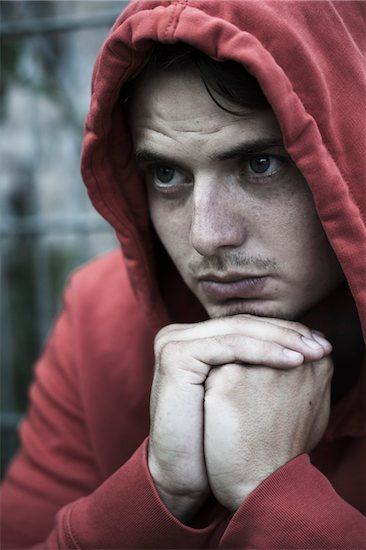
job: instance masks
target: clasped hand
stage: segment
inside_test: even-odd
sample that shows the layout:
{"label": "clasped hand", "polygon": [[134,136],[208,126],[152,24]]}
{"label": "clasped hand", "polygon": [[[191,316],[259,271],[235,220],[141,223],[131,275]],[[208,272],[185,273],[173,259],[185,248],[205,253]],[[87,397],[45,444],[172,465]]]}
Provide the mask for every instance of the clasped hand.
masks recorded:
{"label": "clasped hand", "polygon": [[330,406],[330,385],[333,367],[330,357],[331,347],[329,342],[300,323],[245,315],[238,315],[189,325],[171,325],[160,331],[155,340],[155,371],[151,397],[151,424],[148,455],[149,468],[160,497],[172,514],[182,521],[188,520],[202,504],[210,493],[231,512],[235,511],[260,482],[280,467],[297,456],[313,449],[322,437],[328,422]]}

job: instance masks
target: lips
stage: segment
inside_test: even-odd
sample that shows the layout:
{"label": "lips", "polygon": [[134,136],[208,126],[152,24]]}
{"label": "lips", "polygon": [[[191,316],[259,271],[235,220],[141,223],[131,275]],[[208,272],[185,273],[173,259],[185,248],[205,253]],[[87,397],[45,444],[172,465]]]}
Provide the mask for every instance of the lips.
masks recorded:
{"label": "lips", "polygon": [[199,286],[202,292],[210,298],[217,300],[259,298],[265,287],[267,278],[262,276],[246,277],[238,278],[230,277],[220,278],[212,276],[208,276],[207,278],[200,279]]}

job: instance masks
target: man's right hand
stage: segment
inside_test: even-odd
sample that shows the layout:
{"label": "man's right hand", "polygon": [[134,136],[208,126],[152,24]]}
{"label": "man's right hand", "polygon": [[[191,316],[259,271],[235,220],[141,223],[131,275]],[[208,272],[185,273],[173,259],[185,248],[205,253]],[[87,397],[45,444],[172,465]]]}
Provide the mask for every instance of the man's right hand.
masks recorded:
{"label": "man's right hand", "polygon": [[155,371],[151,397],[151,424],[148,457],[149,469],[161,499],[174,516],[184,522],[194,514],[210,493],[210,489],[204,457],[204,385],[211,368],[232,364],[252,364],[284,369],[296,367],[308,361],[314,361],[324,356],[324,348],[315,346],[311,331],[301,324],[276,319],[260,318],[248,315],[237,316],[210,320],[202,323],[186,325],[170,325],[159,332],[155,340]]}

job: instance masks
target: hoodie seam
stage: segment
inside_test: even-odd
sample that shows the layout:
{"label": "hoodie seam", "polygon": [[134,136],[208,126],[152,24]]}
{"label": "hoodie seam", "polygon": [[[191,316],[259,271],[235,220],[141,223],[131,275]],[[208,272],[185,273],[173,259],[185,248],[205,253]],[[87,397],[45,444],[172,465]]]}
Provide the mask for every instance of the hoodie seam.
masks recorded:
{"label": "hoodie seam", "polygon": [[[362,213],[359,205],[355,197],[349,181],[340,167],[335,156],[330,151],[325,143],[322,135],[316,121],[311,113],[309,113],[304,104],[302,99],[293,86],[293,82],[290,82],[292,90],[300,102],[304,111],[314,121],[318,131],[321,143],[327,156],[333,163],[341,178],[347,186],[347,189],[353,203],[356,207],[360,218],[362,219]],[[169,29],[173,26],[171,33],[173,37],[179,23],[179,17],[183,11],[189,4],[189,0],[176,0],[173,11],[164,34],[164,39],[168,39]],[[177,15],[177,12],[180,5],[182,8]],[[276,63],[278,62],[273,58]]]}
{"label": "hoodie seam", "polygon": [[[339,165],[336,157],[330,150],[324,140],[316,119],[312,113],[308,111],[304,104],[303,99],[294,87],[294,83],[288,79],[288,76],[281,66],[266,47],[262,44],[263,48],[270,53],[273,60],[282,70],[284,77],[288,80],[291,89],[303,111],[311,120],[315,127],[318,137],[321,156],[325,159],[332,173],[343,182],[342,189],[342,195],[348,194],[349,200],[349,204],[351,204],[357,213],[357,219],[363,221],[362,207],[356,197],[347,177]],[[140,257],[144,259],[142,270],[145,275],[145,280],[151,283],[153,279],[149,271],[145,265],[147,256],[144,248],[140,243],[139,232],[135,230],[135,225],[128,208],[123,212],[125,219],[122,219],[120,211],[115,209],[114,205],[104,200],[98,178],[93,169],[93,175],[98,187],[98,192],[101,203],[114,218],[120,226],[122,235],[127,228],[127,231],[134,241],[138,248],[140,253]],[[181,15],[188,6],[190,9],[197,9],[195,5],[190,4],[189,0],[171,0],[170,4],[164,7],[170,11],[167,20],[167,24],[161,39],[155,39],[161,42],[168,42],[174,40],[181,19]],[[106,47],[118,57],[108,43]],[[156,300],[152,300],[150,296],[151,303],[156,303]],[[160,4],[152,9],[155,9],[162,6]],[[104,128],[105,119],[103,118],[102,123]],[[120,87],[120,79],[117,86]],[[114,190],[114,198],[116,198],[116,194]],[[317,195],[313,190],[314,196]]]}
{"label": "hoodie seam", "polygon": [[[302,98],[294,86],[292,81],[289,80],[288,76],[284,71],[281,65],[278,64],[276,59],[272,55],[270,51],[266,50],[270,53],[273,60],[277,67],[281,69],[283,75],[290,86],[291,91],[299,102],[304,113],[308,116],[315,127],[319,138],[319,145],[324,152],[325,161],[326,160],[330,161],[332,165],[331,171],[342,180],[346,188],[346,192],[349,196],[353,205],[357,210],[358,218],[363,221],[363,216],[361,208],[355,196],[349,179],[339,165],[336,157],[330,150],[323,138],[323,136],[316,119],[312,113],[308,111]],[[317,195],[312,191],[314,197]],[[245,68],[244,63],[240,62]],[[304,176],[307,182],[309,180]]]}
{"label": "hoodie seam", "polygon": [[173,37],[179,22],[179,17],[188,4],[188,0],[176,0],[171,15],[164,33],[164,39],[168,39],[169,35]]}
{"label": "hoodie seam", "polygon": [[64,520],[64,534],[66,541],[66,542],[70,548],[72,548],[76,550],[81,550],[81,548],[77,542],[71,526],[71,516],[72,508],[71,508],[66,512]]}
{"label": "hoodie seam", "polygon": [[[152,279],[146,267],[148,262],[145,250],[141,245],[139,237],[129,211],[128,209],[124,209],[123,217],[119,211],[112,207],[109,201],[106,201],[101,190],[100,181],[94,167],[92,156],[89,163],[89,169],[95,182],[99,197],[98,197],[101,207],[109,212],[119,226],[117,233],[122,232],[123,235],[129,234],[130,238],[134,243],[134,245],[139,252],[140,258],[142,259],[141,266],[145,280],[150,288]],[[151,312],[155,311],[156,299],[155,293],[151,293],[151,309],[149,306],[149,311]],[[154,312],[153,314],[154,319],[158,319]],[[115,191],[113,188],[113,196],[116,197]],[[102,119],[102,124],[104,129],[104,119]]]}
{"label": "hoodie seam", "polygon": [[292,93],[293,93],[300,103],[304,113],[309,117],[315,126],[320,139],[320,143],[325,153],[326,157],[331,160],[334,166],[335,170],[339,175],[346,185],[348,194],[351,198],[353,203],[357,208],[360,218],[363,219],[361,210],[359,205],[356,199],[351,186],[350,181],[338,164],[336,156],[330,151],[327,145],[324,140],[317,121],[312,113],[308,111],[304,103],[303,99],[296,89],[293,84],[289,79],[287,74],[284,71],[281,65],[278,64],[276,59],[274,58],[269,50],[265,50],[270,53],[272,58],[275,63],[281,70],[284,77],[285,77],[291,88]]}

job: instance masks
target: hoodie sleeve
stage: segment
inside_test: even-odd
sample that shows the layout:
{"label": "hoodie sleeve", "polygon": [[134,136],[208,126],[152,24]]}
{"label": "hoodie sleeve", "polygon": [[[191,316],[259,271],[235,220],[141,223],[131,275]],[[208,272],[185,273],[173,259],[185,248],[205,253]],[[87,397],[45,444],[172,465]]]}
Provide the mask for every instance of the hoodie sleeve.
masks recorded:
{"label": "hoodie sleeve", "polygon": [[219,522],[204,524],[203,528],[195,528],[184,525],[171,515],[160,500],[150,476],[147,465],[145,441],[125,463],[107,479],[102,478],[88,430],[88,424],[84,415],[75,360],[70,314],[71,302],[69,289],[66,293],[65,306],[56,323],[43,355],[36,368],[36,378],[31,391],[31,407],[21,429],[22,448],[9,470],[1,491],[2,540],[1,549],[6,550],[11,548],[76,549],[116,548],[120,549],[143,548],[201,548],[206,546]]}
{"label": "hoodie sleeve", "polygon": [[366,548],[366,520],[364,516],[340,497],[335,491],[327,478],[311,464],[308,455],[301,455],[285,465],[261,483],[242,504],[232,518],[220,542],[220,548],[241,549],[284,550],[297,550],[301,549],[318,550],[322,549],[335,550],[360,550]]}
{"label": "hoodie sleeve", "polygon": [[120,549],[227,548],[254,549],[306,549],[350,550],[366,548],[365,520],[361,514],[339,497],[327,479],[311,464],[307,455],[303,455],[288,463],[264,481],[245,501],[228,524],[225,516],[197,524],[200,528],[184,525],[169,513],[160,500],[149,473],[146,456],[146,441],[107,479],[102,479],[83,410],[73,346],[70,291],[67,291],[64,309],[57,321],[42,358],[36,368],[36,379],[31,391],[31,406],[28,416],[21,429],[22,449],[9,471],[2,489],[2,548],[77,549],[116,548]]}

